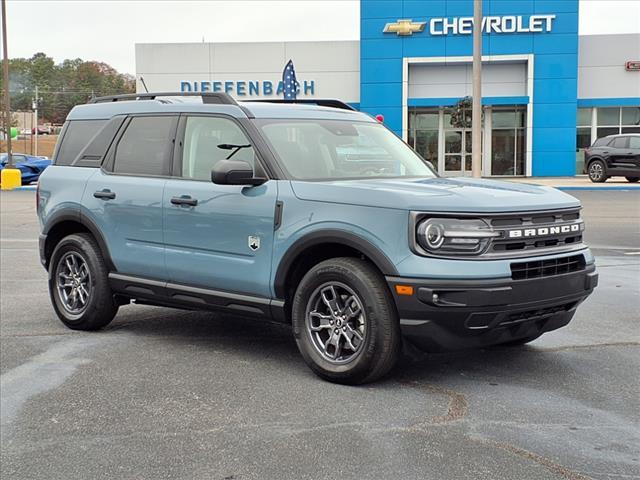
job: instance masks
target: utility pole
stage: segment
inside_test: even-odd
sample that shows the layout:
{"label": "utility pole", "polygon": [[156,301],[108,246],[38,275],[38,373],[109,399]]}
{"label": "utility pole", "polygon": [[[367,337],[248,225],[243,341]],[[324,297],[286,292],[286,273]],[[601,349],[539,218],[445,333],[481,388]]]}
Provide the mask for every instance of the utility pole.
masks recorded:
{"label": "utility pole", "polygon": [[473,46],[473,63],[472,108],[472,173],[474,178],[480,178],[482,175],[482,95],[481,89],[482,49],[482,19],[483,15],[482,0],[474,0]]}
{"label": "utility pole", "polygon": [[7,42],[6,13],[6,0],[1,0],[2,20],[3,61],[3,71],[4,93],[5,128],[5,133],[7,144],[7,164],[5,168],[13,168],[13,162],[11,140],[11,115],[9,89],[9,64]]}
{"label": "utility pole", "polygon": [[38,93],[38,87],[36,84],[35,89],[35,100],[33,105],[35,113],[35,151],[34,156],[38,157],[38,133],[39,135],[38,128],[38,106],[39,102]]}

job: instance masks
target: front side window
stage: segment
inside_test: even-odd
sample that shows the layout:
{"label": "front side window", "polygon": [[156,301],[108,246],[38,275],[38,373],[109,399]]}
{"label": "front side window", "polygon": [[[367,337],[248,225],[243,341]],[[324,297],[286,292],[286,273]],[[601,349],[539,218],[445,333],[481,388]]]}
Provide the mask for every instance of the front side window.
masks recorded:
{"label": "front side window", "polygon": [[294,119],[290,120],[265,120],[257,122],[268,141],[285,169],[293,178],[303,180],[325,180],[342,179],[412,177],[435,177],[433,170],[409,147],[385,127],[377,123],[357,122],[341,120],[311,120]]}
{"label": "front side window", "polygon": [[170,175],[170,163],[176,120],[174,116],[165,116],[153,117],[133,117],[117,145],[115,154],[114,171],[117,173],[137,175]]}
{"label": "front side window", "polygon": [[212,168],[219,161],[227,158],[234,160],[243,161],[254,167],[255,153],[251,143],[241,128],[231,119],[216,117],[189,117],[186,121],[182,167],[182,178],[210,181]]}
{"label": "front side window", "polygon": [[634,136],[629,138],[629,148],[634,149],[640,149],[640,136]]}

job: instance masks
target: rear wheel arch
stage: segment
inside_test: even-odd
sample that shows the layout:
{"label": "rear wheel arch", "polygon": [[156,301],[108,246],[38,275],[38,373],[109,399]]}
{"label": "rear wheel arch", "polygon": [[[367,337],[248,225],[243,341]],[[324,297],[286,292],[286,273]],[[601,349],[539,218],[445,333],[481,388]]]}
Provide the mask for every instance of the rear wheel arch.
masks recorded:
{"label": "rear wheel arch", "polygon": [[588,169],[590,164],[594,162],[594,161],[598,161],[602,162],[606,166],[606,163],[604,159],[598,156],[594,156],[590,158],[589,159],[586,164],[586,168]]}
{"label": "rear wheel arch", "polygon": [[86,233],[91,235],[97,243],[100,249],[106,265],[111,272],[116,270],[111,258],[106,242],[99,229],[91,220],[76,213],[64,213],[58,215],[49,222],[43,231],[46,236],[44,251],[45,268],[49,269],[49,264],[53,253],[58,243],[64,238],[69,235],[79,233]]}

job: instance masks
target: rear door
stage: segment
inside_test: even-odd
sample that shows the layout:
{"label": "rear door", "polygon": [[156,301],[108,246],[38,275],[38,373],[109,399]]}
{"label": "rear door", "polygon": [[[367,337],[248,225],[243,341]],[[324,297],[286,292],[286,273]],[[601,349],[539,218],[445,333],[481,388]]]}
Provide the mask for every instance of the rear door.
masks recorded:
{"label": "rear door", "polygon": [[[174,166],[174,178],[167,181],[164,193],[164,236],[166,248],[166,262],[169,281],[179,284],[264,297],[272,296],[269,284],[274,231],[274,221],[277,196],[277,182],[272,180],[258,186],[217,185],[211,182],[211,170],[217,161],[224,159],[233,151],[228,145],[244,146],[233,155],[233,159],[244,161],[254,166],[254,170],[260,170],[258,157],[247,132],[234,118],[223,116],[192,116],[181,116]],[[220,148],[225,143],[227,148]]]}
{"label": "rear door", "polygon": [[630,169],[631,165],[629,163],[630,159],[628,153],[628,137],[618,136],[620,137],[615,137],[609,145],[609,160],[611,169],[610,173],[615,174],[617,171]]}
{"label": "rear door", "polygon": [[629,148],[628,150],[629,162],[633,164],[633,168],[636,169],[636,173],[640,173],[640,136],[629,136]]}
{"label": "rear door", "polygon": [[166,271],[164,261],[162,200],[164,188],[171,170],[174,142],[178,116],[174,115],[130,116],[125,122],[110,149],[102,169],[97,170],[87,183],[83,199],[87,214],[104,235],[114,264],[119,273],[159,280],[166,280]]}

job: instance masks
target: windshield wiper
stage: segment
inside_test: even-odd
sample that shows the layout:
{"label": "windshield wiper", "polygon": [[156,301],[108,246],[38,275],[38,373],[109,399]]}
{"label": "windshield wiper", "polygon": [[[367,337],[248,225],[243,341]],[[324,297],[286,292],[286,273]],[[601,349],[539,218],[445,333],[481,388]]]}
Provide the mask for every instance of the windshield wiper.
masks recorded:
{"label": "windshield wiper", "polygon": [[251,144],[220,144],[216,146],[221,149],[228,150],[233,150],[226,158],[227,160],[231,158],[233,156],[239,151],[244,148],[248,148],[252,146]]}

